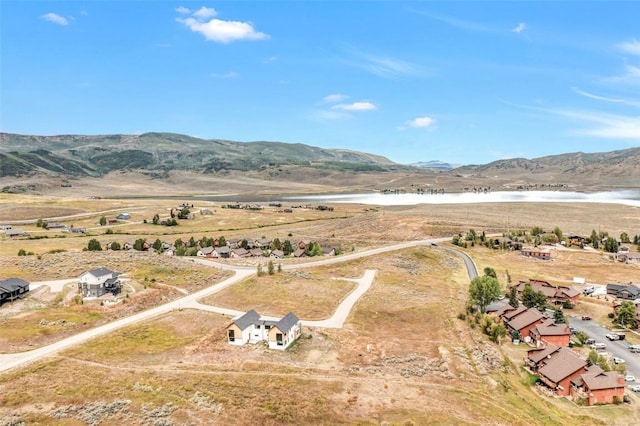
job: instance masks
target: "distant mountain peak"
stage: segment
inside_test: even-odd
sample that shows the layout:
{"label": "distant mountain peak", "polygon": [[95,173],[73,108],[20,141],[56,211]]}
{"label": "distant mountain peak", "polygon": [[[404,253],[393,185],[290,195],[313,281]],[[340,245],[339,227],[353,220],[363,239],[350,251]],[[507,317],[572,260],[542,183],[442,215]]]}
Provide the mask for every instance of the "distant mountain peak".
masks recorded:
{"label": "distant mountain peak", "polygon": [[445,162],[438,160],[431,160],[424,162],[418,162],[410,164],[410,166],[425,168],[439,170],[452,170],[461,166],[460,164]]}

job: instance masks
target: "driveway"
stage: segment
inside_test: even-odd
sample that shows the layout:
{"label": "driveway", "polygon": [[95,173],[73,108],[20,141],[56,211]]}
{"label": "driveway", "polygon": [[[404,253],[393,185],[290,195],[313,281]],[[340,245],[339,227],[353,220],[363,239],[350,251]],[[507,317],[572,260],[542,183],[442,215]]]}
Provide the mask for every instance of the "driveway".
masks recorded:
{"label": "driveway", "polygon": [[[175,310],[191,307],[232,316],[240,315],[244,312],[216,307],[210,307],[200,304],[197,300],[220,291],[234,284],[242,281],[256,273],[256,267],[238,267],[206,259],[192,258],[189,261],[236,272],[233,276],[215,285],[162,305],[75,335],[49,345],[31,351],[14,354],[0,354],[0,372],[6,371],[51,355],[75,345],[83,343],[88,340],[129,325]],[[357,288],[344,299],[330,318],[317,321],[303,321],[303,325],[316,327],[341,328],[346,320],[354,304],[370,287],[375,276],[375,270],[366,270],[362,278],[351,280],[358,284]],[[298,265],[285,265],[282,269],[291,270],[301,268],[338,263],[373,255],[423,245],[429,245],[434,246],[437,242],[448,241],[448,238],[443,238],[402,243],[370,250],[358,253],[353,253]],[[461,251],[453,248],[446,248],[463,257],[470,278],[477,276],[477,270],[470,257]]]}

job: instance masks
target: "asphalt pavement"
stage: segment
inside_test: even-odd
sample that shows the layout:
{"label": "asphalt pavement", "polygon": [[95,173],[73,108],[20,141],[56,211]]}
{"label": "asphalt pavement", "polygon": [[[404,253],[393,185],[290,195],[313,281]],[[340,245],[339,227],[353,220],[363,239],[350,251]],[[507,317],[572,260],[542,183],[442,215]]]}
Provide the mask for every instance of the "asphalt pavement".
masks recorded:
{"label": "asphalt pavement", "polygon": [[[585,332],[591,338],[595,339],[597,343],[603,343],[607,345],[606,350],[611,356],[621,358],[625,360],[627,370],[627,374],[633,375],[640,380],[640,354],[631,352],[628,348],[630,344],[627,340],[618,340],[610,341],[604,336],[612,331],[591,320],[583,320],[578,317],[569,317],[570,326],[575,328],[576,330]],[[635,384],[640,383],[637,379],[636,382],[629,382],[626,384]]]}

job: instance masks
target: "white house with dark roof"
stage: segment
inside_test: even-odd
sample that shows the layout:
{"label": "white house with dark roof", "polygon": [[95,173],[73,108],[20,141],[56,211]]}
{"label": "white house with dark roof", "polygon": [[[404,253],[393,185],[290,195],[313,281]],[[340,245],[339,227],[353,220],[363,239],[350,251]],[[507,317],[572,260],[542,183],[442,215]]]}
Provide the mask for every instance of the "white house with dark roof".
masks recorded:
{"label": "white house with dark roof", "polygon": [[291,313],[279,320],[262,317],[253,309],[236,318],[227,328],[227,343],[234,345],[243,345],[249,343],[267,342],[269,349],[285,350],[301,335],[301,321],[295,314]]}
{"label": "white house with dark roof", "polygon": [[102,267],[84,273],[80,276],[79,289],[81,290],[84,297],[100,297],[109,292],[113,293],[115,295],[119,293],[121,289],[121,284],[117,273],[106,268]]}

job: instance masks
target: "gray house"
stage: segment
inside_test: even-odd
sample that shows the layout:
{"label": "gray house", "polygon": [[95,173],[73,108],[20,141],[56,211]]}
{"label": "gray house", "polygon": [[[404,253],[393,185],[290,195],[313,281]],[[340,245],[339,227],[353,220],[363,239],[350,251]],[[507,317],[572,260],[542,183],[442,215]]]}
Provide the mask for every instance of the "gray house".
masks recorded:
{"label": "gray house", "polygon": [[10,278],[5,280],[0,281],[0,306],[6,302],[12,301],[23,297],[27,293],[29,292],[29,284],[28,282],[18,278]]}
{"label": "gray house", "polygon": [[109,292],[115,295],[119,294],[121,290],[121,283],[118,277],[118,273],[112,271],[103,267],[86,272],[80,276],[79,289],[82,293],[84,297],[100,297]]}

